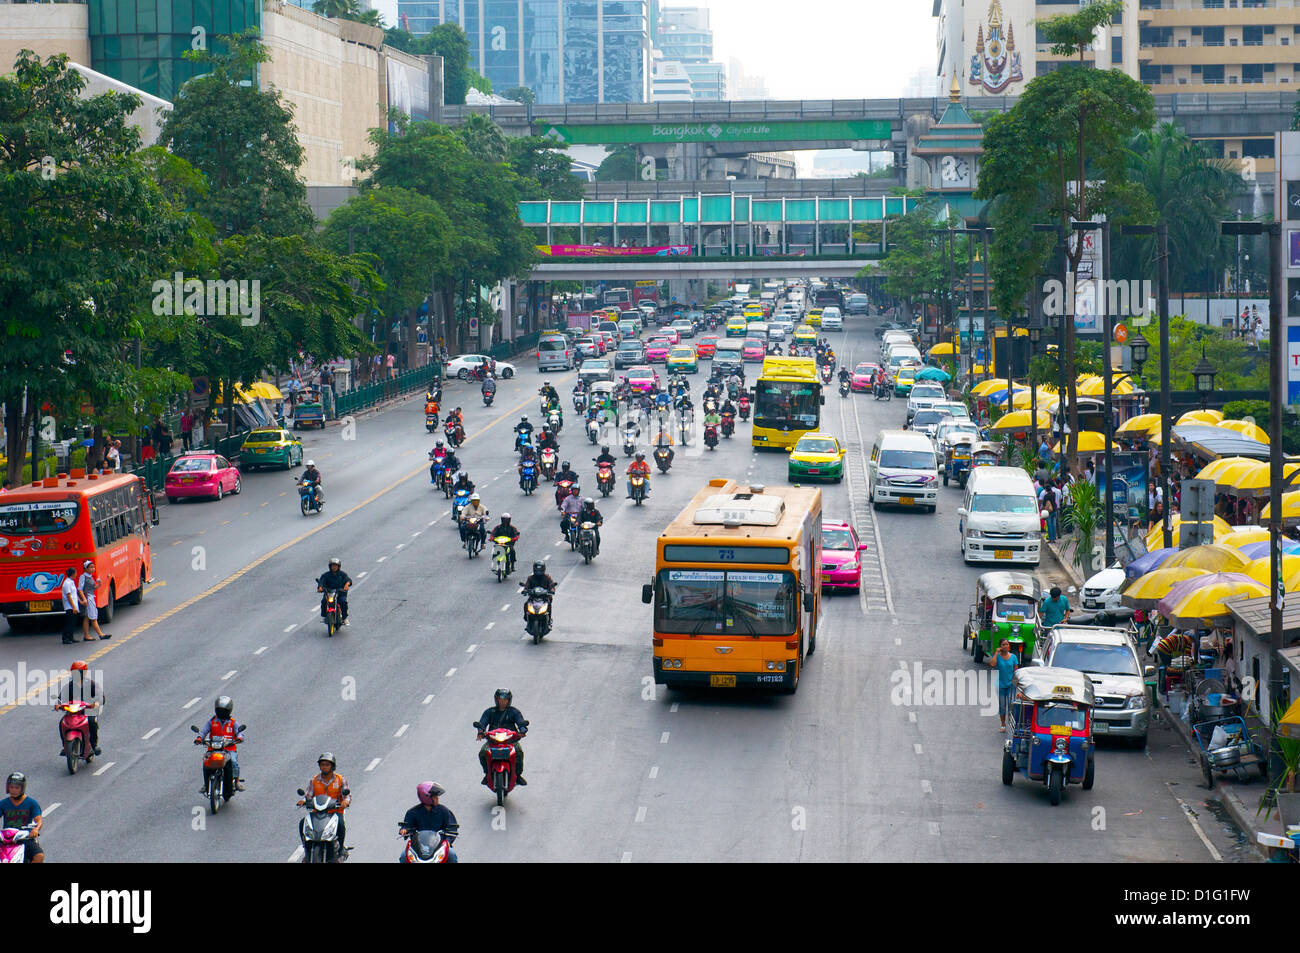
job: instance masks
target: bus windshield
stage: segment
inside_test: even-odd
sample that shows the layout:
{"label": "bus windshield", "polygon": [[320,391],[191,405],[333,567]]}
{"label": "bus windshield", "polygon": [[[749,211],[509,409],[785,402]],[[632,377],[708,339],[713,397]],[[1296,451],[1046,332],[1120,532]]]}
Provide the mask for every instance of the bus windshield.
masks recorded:
{"label": "bus windshield", "polygon": [[759,380],[756,386],[756,398],[754,410],[754,427],[780,428],[784,425],[794,425],[794,429],[816,430],[819,420],[819,387],[811,382]]}
{"label": "bus windshield", "polygon": [[779,636],[794,633],[796,625],[796,587],[793,574],[786,572],[751,572],[727,570],[661,570],[657,577],[654,624],[657,631],[680,634],[694,634]]}
{"label": "bus windshield", "polygon": [[75,523],[81,508],[78,500],[15,503],[0,506],[0,532],[15,534],[45,534],[62,532],[68,529]]}

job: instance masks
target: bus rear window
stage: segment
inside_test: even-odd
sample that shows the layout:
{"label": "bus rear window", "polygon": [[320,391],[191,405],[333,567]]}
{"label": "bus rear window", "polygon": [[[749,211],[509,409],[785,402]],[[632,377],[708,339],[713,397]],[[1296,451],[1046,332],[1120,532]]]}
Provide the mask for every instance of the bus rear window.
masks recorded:
{"label": "bus rear window", "polygon": [[79,501],[46,501],[40,502],[14,503],[0,506],[0,532],[14,534],[45,534],[62,532],[70,528],[76,521],[81,509]]}

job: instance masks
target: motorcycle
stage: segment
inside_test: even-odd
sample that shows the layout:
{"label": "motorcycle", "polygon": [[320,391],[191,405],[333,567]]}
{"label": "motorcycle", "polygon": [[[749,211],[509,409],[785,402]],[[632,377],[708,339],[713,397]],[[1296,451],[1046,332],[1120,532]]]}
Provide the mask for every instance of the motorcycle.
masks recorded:
{"label": "motorcycle", "polygon": [[526,632],[533,637],[534,644],[540,643],[541,639],[550,632],[552,627],[551,614],[552,594],[546,588],[536,587],[525,589],[521,582],[521,588],[525,593]]}
{"label": "motorcycle", "polygon": [[739,382],[733,381],[729,381],[727,384],[727,390],[728,398],[733,401],[737,400],[739,396],[740,386]]}
{"label": "motorcycle", "polygon": [[598,488],[604,497],[608,497],[613,490],[615,481],[612,464],[606,462],[598,463],[597,480],[597,484]]}
{"label": "motorcycle", "polygon": [[485,407],[489,407],[492,405],[495,395],[495,390],[490,391],[482,391],[481,394],[483,403]]}
{"label": "motorcycle", "polygon": [[63,740],[63,753],[69,773],[75,775],[81,763],[89,763],[94,754],[90,741],[89,726],[89,718],[85,713],[88,708],[87,703],[79,700],[72,700],[66,703],[55,706],[55,710],[65,712],[60,721],[60,733]]}
{"label": "motorcycle", "polygon": [[820,369],[820,375],[823,385],[829,384],[831,380],[833,371],[831,364],[823,364]]}
{"label": "motorcycle", "polygon": [[566,479],[558,481],[555,485],[555,502],[558,510],[564,498],[569,495],[569,492],[574,482]]}
{"label": "motorcycle", "polygon": [[436,458],[431,450],[428,458],[432,461],[430,469],[431,484],[438,490],[442,490],[444,486],[444,478],[447,472],[447,469],[443,460]]}
{"label": "motorcycle", "polygon": [[654,451],[655,462],[661,473],[667,473],[671,465],[668,448],[659,448]]}
{"label": "motorcycle", "polygon": [[553,481],[556,474],[556,451],[548,447],[541,451],[540,462],[540,470],[543,478]]}
{"label": "motorcycle", "polygon": [[507,536],[493,537],[494,549],[491,561],[493,571],[497,576],[499,582],[503,582],[506,577],[513,571],[514,567],[510,551],[511,537]]}
{"label": "motorcycle", "polygon": [[[505,799],[515,788],[517,779],[516,762],[517,756],[516,745],[521,738],[520,734],[512,729],[506,728],[485,730],[480,722],[474,722],[473,727],[484,733],[488,742],[488,770],[481,783],[495,793],[498,806],[503,805]],[[526,728],[529,722],[525,721],[522,725]]]}
{"label": "motorcycle", "polygon": [[646,477],[641,474],[632,474],[629,478],[631,486],[631,493],[635,506],[641,506],[645,500],[647,492],[646,487]]}
{"label": "motorcycle", "polygon": [[636,440],[639,433],[637,429],[633,426],[629,426],[624,430],[623,443],[623,451],[627,457],[631,457],[635,453],[636,447]]}
{"label": "motorcycle", "polygon": [[585,521],[580,524],[578,535],[578,549],[583,557],[585,563],[589,563],[598,553],[596,542],[595,523]]}
{"label": "motorcycle", "polygon": [[332,637],[342,624],[341,613],[341,607],[338,600],[338,590],[328,589],[322,594],[321,613],[321,622],[327,625],[328,637]]}
{"label": "motorcycle", "polygon": [[451,514],[454,523],[459,527],[460,519],[460,513],[468,504],[471,493],[467,488],[459,488],[454,491],[454,495]]}
{"label": "motorcycle", "polygon": [[525,494],[530,496],[537,487],[538,483],[538,470],[535,461],[530,459],[520,464],[520,478],[519,485]]}
{"label": "motorcycle", "polygon": [[[406,842],[406,847],[400,862],[413,864],[420,863],[449,863],[452,843],[457,833],[454,829],[447,831],[411,831],[403,838]],[[401,837],[400,829],[404,827],[404,822],[398,821],[399,837]]]}
{"label": "motorcycle", "polygon": [[561,432],[563,424],[563,418],[562,414],[558,409],[553,407],[549,412],[547,416],[547,423],[550,430],[557,435]]}
{"label": "motorcycle", "polygon": [[444,423],[444,431],[446,440],[449,446],[454,449],[461,445],[463,433],[454,420],[450,419]]}
{"label": "motorcycle", "polygon": [[750,415],[750,399],[743,393],[738,400],[738,411],[740,420],[747,421]]}
{"label": "motorcycle", "polygon": [[702,409],[704,414],[706,415],[718,412],[719,406],[716,397],[706,397],[703,403]]}
{"label": "motorcycle", "polygon": [[34,839],[35,821],[21,828],[4,828],[0,833],[0,864],[20,864],[25,863],[27,842]]}
{"label": "motorcycle", "polygon": [[483,549],[478,530],[483,517],[466,517],[461,523],[461,532],[466,550],[470,559],[474,558]]}
{"label": "motorcycle", "polygon": [[[199,727],[191,725],[190,729],[196,734],[195,745],[204,745],[203,768],[204,786],[211,813],[217,814],[223,801],[228,802],[236,792],[236,778],[233,772],[232,761],[226,749],[231,748],[240,743],[230,738],[212,738],[204,739],[199,736]],[[246,725],[239,725],[237,731],[242,732],[246,729]]]}
{"label": "motorcycle", "polygon": [[574,393],[572,398],[574,409],[576,413],[585,413],[587,405],[587,397],[585,392],[578,391]]}
{"label": "motorcycle", "polygon": [[850,382],[848,379],[840,380],[839,389],[839,397],[847,397],[850,393]]}
{"label": "motorcycle", "polygon": [[712,424],[707,424],[704,430],[704,441],[708,449],[711,451],[715,449],[719,441],[718,436],[718,428]]}
{"label": "motorcycle", "polygon": [[313,512],[320,512],[323,508],[323,496],[318,483],[308,480],[299,480],[298,484],[300,495],[300,509],[304,517]]}
{"label": "motorcycle", "polygon": [[729,438],[733,435],[735,428],[734,416],[729,413],[722,414],[721,425],[722,433],[725,438]]}
{"label": "motorcycle", "polygon": [[437,413],[426,413],[426,431],[429,433],[433,433],[437,431],[439,424],[439,418]]}
{"label": "motorcycle", "polygon": [[532,431],[528,432],[521,432],[517,434],[515,442],[515,451],[521,453],[524,447],[533,447]]}
{"label": "motorcycle", "polygon": [[593,445],[598,443],[600,434],[600,423],[594,418],[587,421],[586,426],[586,431],[588,439]]}
{"label": "motorcycle", "polygon": [[[303,806],[307,813],[299,823],[299,832],[304,851],[303,863],[334,863],[341,862],[338,840],[338,814],[332,812],[339,802],[326,794],[312,796]],[[345,798],[350,794],[350,789],[344,788],[340,795]],[[297,793],[306,798],[305,791],[300,788]]]}
{"label": "motorcycle", "polygon": [[893,388],[886,383],[877,380],[873,387],[874,399],[879,400],[883,399],[892,401],[893,392]]}

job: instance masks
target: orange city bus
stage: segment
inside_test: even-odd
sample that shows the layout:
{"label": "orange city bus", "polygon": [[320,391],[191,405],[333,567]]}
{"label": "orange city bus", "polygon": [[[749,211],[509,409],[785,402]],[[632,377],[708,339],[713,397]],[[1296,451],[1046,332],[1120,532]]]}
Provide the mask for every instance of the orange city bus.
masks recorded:
{"label": "orange city bus", "polygon": [[796,691],[805,657],[813,654],[821,601],[821,491],[817,488],[742,486],[731,480],[715,479],[702,489],[657,539],[655,581],[643,587],[642,601],[653,604],[653,666],[655,683],[679,687],[704,686],[716,688],[771,687],[790,694]]}
{"label": "orange city bus", "polygon": [[151,574],[150,525],[158,520],[144,481],[135,475],[75,470],[15,488],[0,497],[0,613],[7,618],[63,614],[60,587],[67,568],[75,566],[79,577],[84,560],[93,559],[99,582],[96,599],[100,621],[111,622],[117,603],[138,604]]}

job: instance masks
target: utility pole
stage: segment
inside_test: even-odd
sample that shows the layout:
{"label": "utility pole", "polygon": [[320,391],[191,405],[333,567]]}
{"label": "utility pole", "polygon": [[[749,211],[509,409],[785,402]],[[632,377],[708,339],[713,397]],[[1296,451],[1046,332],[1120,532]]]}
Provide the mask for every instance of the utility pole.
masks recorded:
{"label": "utility pole", "polygon": [[[983,322],[986,346],[991,356],[993,337],[990,325],[990,292],[991,272],[988,237],[991,228],[985,224],[980,226],[983,260],[984,307]],[[1012,348],[1010,316],[1008,316],[1007,324],[1008,342],[1008,368],[1007,372],[1008,384],[1008,410],[1011,410],[1011,383],[1012,373],[1011,366]],[[981,380],[987,379],[988,357],[983,364],[985,371],[981,375]]]}
{"label": "utility pole", "polygon": [[1167,548],[1172,547],[1171,494],[1172,487],[1171,474],[1172,463],[1171,453],[1173,418],[1170,374],[1169,335],[1169,306],[1168,225],[1162,222],[1156,225],[1158,265],[1158,300],[1161,347],[1161,391],[1162,409],[1161,464],[1163,545]]}
{"label": "utility pole", "polygon": [[1110,220],[1101,222],[1102,242],[1102,275],[1105,280],[1097,289],[1098,304],[1102,310],[1103,322],[1104,412],[1104,457],[1106,477],[1106,497],[1104,504],[1105,563],[1108,569],[1115,560],[1114,536],[1114,476],[1112,442],[1114,426],[1113,395],[1113,372],[1111,358],[1111,345],[1113,338],[1113,317],[1110,312],[1105,287],[1110,278]]}
{"label": "utility pole", "polygon": [[[1270,601],[1269,701],[1274,708],[1284,692],[1280,653],[1283,648],[1283,616],[1285,593],[1282,575],[1282,496],[1284,485],[1282,439],[1282,407],[1287,384],[1282,371],[1285,333],[1283,311],[1286,301],[1282,273],[1281,222],[1267,224],[1269,259],[1269,303],[1270,425],[1270,515],[1269,519],[1271,592]],[[1279,743],[1276,722],[1270,719],[1270,774],[1279,778],[1283,770],[1283,761]]]}

